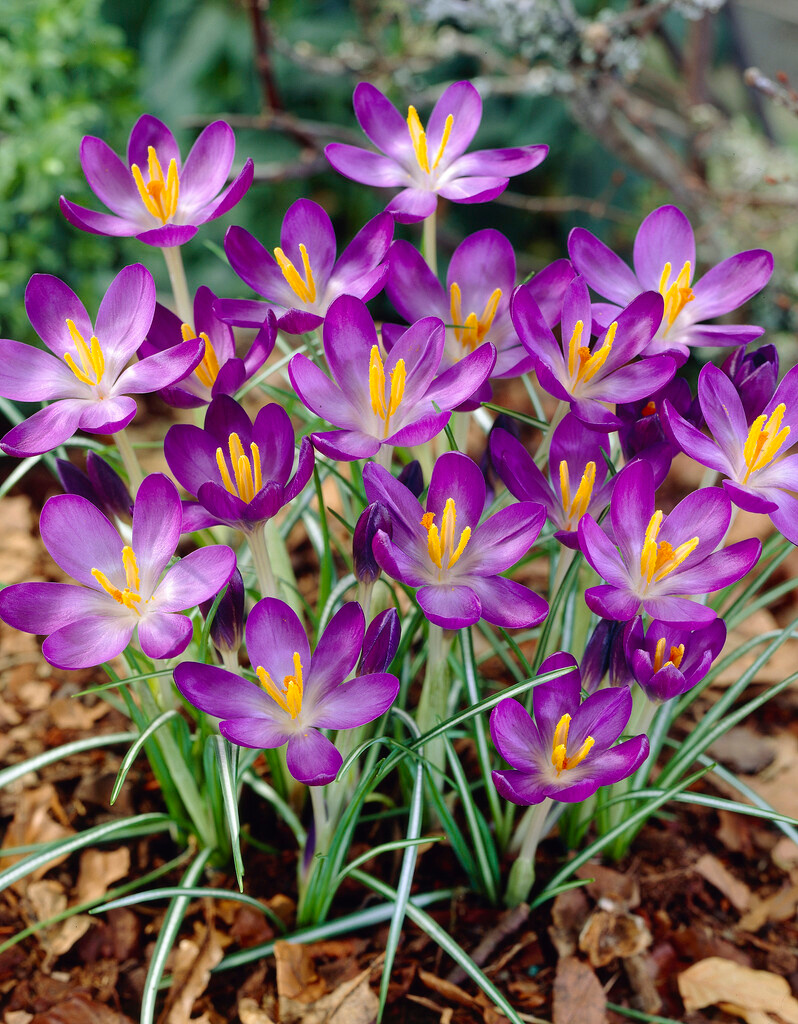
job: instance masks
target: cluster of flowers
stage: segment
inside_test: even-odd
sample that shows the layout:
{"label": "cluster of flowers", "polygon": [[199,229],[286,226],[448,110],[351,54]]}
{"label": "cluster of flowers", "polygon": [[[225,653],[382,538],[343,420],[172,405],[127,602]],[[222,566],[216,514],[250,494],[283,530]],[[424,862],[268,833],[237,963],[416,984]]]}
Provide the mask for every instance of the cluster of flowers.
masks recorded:
{"label": "cluster of flowers", "polygon": [[[335,144],[326,150],[333,168],[358,182],[401,190],[339,255],[331,220],[316,203],[300,198],[286,213],[279,242],[271,251],[240,226],[228,229],[224,247],[232,268],[259,299],[219,299],[203,286],[177,315],[157,303],[152,277],[143,265],[128,266],[112,281],[93,323],[77,296],[58,278],[37,274],[25,295],[29,319],[48,350],[0,340],[0,396],[48,404],[5,434],[2,450],[18,457],[50,452],[80,430],[117,437],[123,457],[130,450],[122,432],[137,412],[134,395],[157,391],[174,407],[207,407],[203,426],[175,424],[165,437],[164,458],[188,500],[164,474],[148,475],[132,497],[112,469],[92,452],[85,474],[61,462],[64,489],[43,508],[40,535],[57,564],[80,585],[23,582],[0,593],[0,617],[21,630],[45,635],[44,656],[56,666],[80,669],[116,657],[134,639],[150,659],[179,659],[192,640],[191,611],[227,587],[211,631],[223,665],[179,661],[173,673],[178,690],[196,707],[221,720],[221,733],[234,743],[259,748],[286,747],[293,778],[312,786],[335,780],[343,758],[324,730],[354,729],[381,716],[396,699],[400,682],[388,671],[400,638],[395,610],[368,621],[358,602],[341,606],[311,652],[302,621],[282,599],[271,571],[264,527],[307,486],[316,458],[365,462],[362,475],[368,504],[354,534],[355,574],[367,590],[381,571],[413,591],[431,629],[461,630],[483,620],[504,628],[537,627],[549,612],[545,599],[504,574],[529,551],[548,521],[566,559],[579,551],[603,582],[588,588],[583,599],[600,620],[580,666],[568,652],[554,653],[540,668],[562,674],[534,688],[533,717],[515,699],[500,702],[491,716],[492,739],[510,768],[493,773],[499,793],[518,804],[581,800],[634,772],[649,754],[645,733],[617,742],[629,727],[635,683],[653,703],[670,700],[702,679],[725,642],[725,627],[701,597],[742,579],[761,555],[755,538],[724,546],[734,505],[770,516],[783,535],[798,543],[798,455],[789,455],[798,367],[778,383],[774,348],[745,349],[762,328],[709,322],[743,305],[768,282],[773,259],[761,249],[736,254],[694,280],[695,240],[681,211],[665,205],[645,218],[635,240],[633,269],[585,229],[572,231],[568,254],[517,288],[514,249],[496,229],[477,231],[455,249],[443,284],[414,246],[393,238],[394,224],[426,221],[425,237],[432,240],[438,197],[457,203],[487,202],[546,157],[545,145],[466,153],[479,125],[482,103],[473,85],[460,81],[444,91],[425,127],[412,105],[405,117],[372,85],[358,85],[353,100],[359,123],[380,152]],[[223,192],[233,160],[233,132],[221,121],[204,130],[184,163],[167,127],[147,115],[136,122],[124,161],[97,138],[84,138],[80,156],[89,185],[111,212],[97,213],[61,199],[66,219],[88,232],[135,237],[166,252],[169,267],[200,225],[231,210],[253,181],[250,161]],[[493,382],[531,373],[559,405],[535,459],[508,428],[490,432],[489,463],[516,501],[485,517],[489,493],[483,468],[462,452],[450,450],[434,459],[426,495],[415,463],[393,474],[393,450],[431,448],[492,395]],[[320,336],[324,353],[292,355],[287,372],[298,399],[328,426],[297,443],[289,416],[277,403],[261,408],[253,422],[234,396],[267,362],[278,334]],[[172,564],[181,536],[221,524],[243,534],[258,572],[262,597],[247,614],[235,551],[224,545],[199,546]],[[702,487],[664,515],[655,494],[680,449],[716,473],[723,487]],[[700,373],[697,401],[677,372],[695,345],[733,348],[721,369],[709,362]],[[365,304],[383,289],[406,326],[386,322],[379,333]],[[236,355],[233,326],[258,331],[244,356]],[[243,640],[256,683],[238,672],[238,650]]]}

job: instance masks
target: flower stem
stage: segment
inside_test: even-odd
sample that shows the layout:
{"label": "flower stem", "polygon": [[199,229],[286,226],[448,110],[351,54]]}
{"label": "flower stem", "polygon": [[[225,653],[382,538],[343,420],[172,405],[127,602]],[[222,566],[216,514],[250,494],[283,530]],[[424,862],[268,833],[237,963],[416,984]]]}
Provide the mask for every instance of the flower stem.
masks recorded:
{"label": "flower stem", "polygon": [[450,421],[457,450],[461,452],[467,452],[469,429],[471,421],[471,412],[454,412]]}
{"label": "flower stem", "polygon": [[321,859],[327,853],[330,835],[330,819],[328,819],[325,794],[326,787],[318,786],[309,786],[314,822],[312,848],[306,847],[300,858],[299,865],[297,921],[302,925],[314,919],[313,906],[308,907],[308,898],[312,904],[317,904],[318,886],[313,884],[315,872],[321,867]]}
{"label": "flower stem", "polygon": [[422,249],[425,261],[434,275],[437,276],[437,251],[436,228],[436,212],[435,210],[423,221]]}
{"label": "flower stem", "polygon": [[[429,622],[428,647],[428,655],[426,670],[416,716],[417,723],[422,734],[430,730],[446,717],[449,688],[448,654],[455,634],[451,631],[446,631],[439,626]],[[425,756],[433,768],[439,770],[434,773],[434,782],[440,786],[442,781],[441,773],[445,764],[445,747],[442,737],[437,737],[425,745]]]}
{"label": "flower stem", "polygon": [[557,406],[555,413],[544,436],[543,440],[536,453],[534,459],[536,465],[541,469],[548,461],[549,452],[553,433],[556,428],[568,412],[570,407],[567,402],[560,401]]}
{"label": "flower stem", "polygon": [[386,470],[390,471],[391,461],[392,463],[393,446],[389,444],[382,444],[374,457],[375,462]]}
{"label": "flower stem", "polygon": [[518,857],[512,866],[505,895],[505,904],[509,907],[516,906],[527,899],[535,880],[535,861],[538,844],[546,832],[546,824],[550,808],[553,802],[551,798],[547,798],[535,806],[522,820],[522,826],[526,829]]}
{"label": "flower stem", "polygon": [[248,535],[249,546],[261,595],[261,597],[279,597],[276,579],[273,572],[265,538],[265,524],[261,524]]}
{"label": "flower stem", "polygon": [[181,246],[165,247],[162,250],[169,275],[177,316],[184,322],[193,326],[193,308],[188,288],[182,257]]}
{"label": "flower stem", "polygon": [[143,474],[136,455],[128,436],[124,429],[112,435],[127,473],[129,485],[134,498],[143,480]]}

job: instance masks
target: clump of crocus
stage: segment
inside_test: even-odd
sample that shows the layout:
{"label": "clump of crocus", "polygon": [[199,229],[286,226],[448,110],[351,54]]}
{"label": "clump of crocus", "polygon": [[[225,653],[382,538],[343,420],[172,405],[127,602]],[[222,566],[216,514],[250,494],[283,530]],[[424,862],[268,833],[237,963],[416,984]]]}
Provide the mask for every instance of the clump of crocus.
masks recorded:
{"label": "clump of crocus", "polygon": [[669,381],[675,372],[675,362],[667,355],[650,355],[650,343],[656,332],[662,317],[662,297],[650,290],[635,298],[608,326],[590,347],[592,319],[591,306],[586,281],[578,276],[568,285],[563,303],[560,342],[555,338],[543,313],[527,289],[519,289],[513,297],[511,315],[522,343],[534,360],[538,379],[542,387],[559,400],[569,402],[575,416],[591,428],[608,431],[620,427],[621,420],[607,408],[606,403],[628,402],[646,397]]}
{"label": "clump of crocus", "polygon": [[188,339],[199,338],[205,343],[203,357],[193,372],[176,383],[160,390],[162,398],[172,406],[190,408],[208,404],[218,394],[232,395],[259,370],[273,350],[277,332],[274,314],[268,313],[264,322],[242,359],[237,357],[233,330],[212,312],[216,297],[209,288],[200,287],[195,294],[193,323],[184,323],[166,307],[156,304],[153,320],[145,340],[139,350],[139,357],[144,358],[157,352],[169,351]]}
{"label": "clump of crocus", "polygon": [[702,488],[685,497],[668,516],[655,507],[654,478],[650,464],[641,460],[622,471],[614,490],[609,513],[613,539],[586,513],[579,522],[579,544],[586,560],[607,583],[587,589],[584,599],[591,610],[603,617],[620,621],[632,619],[642,608],[651,617],[673,624],[686,623],[705,624],[716,619],[716,611],[689,598],[715,591],[740,580],[755,564],[762,550],[759,540],[752,538],[715,550],[725,537],[731,517],[730,500],[720,488]]}
{"label": "clump of crocus", "polygon": [[398,187],[402,189],[385,208],[401,223],[410,223],[424,219],[436,211],[438,196],[459,203],[489,202],[504,191],[511,177],[534,168],[546,157],[548,146],[538,145],[464,153],[476,134],[482,115],[482,103],[478,92],[470,82],[460,81],[449,86],[436,103],[425,129],[414,106],[409,106],[406,118],[375,86],[361,82],[354,91],[353,102],[356,116],[364,132],[381,152],[377,153],[349,145],[334,143],[326,146],[325,155],[339,173],[358,182],[379,187]]}
{"label": "clump of crocus", "polygon": [[394,224],[389,214],[379,214],[362,228],[336,260],[337,244],[331,220],[322,207],[308,199],[299,199],[287,210],[282,225],[279,245],[271,253],[247,231],[237,225],[228,229],[225,238],[225,251],[233,269],[242,280],[266,300],[238,299],[217,300],[216,311],[225,321],[239,326],[256,327],[264,322],[269,311],[276,313],[278,330],[291,334],[307,333],[320,326],[332,302],[341,295],[346,294],[368,301],[382,290],[388,271],[387,263],[383,262],[393,237]]}
{"label": "clump of crocus", "polygon": [[109,518],[115,518],[124,522],[131,522],[133,500],[124,481],[108,463],[93,451],[89,450],[86,457],[86,469],[85,473],[72,463],[60,458],[55,459],[58,476],[65,493],[79,495],[87,499]]}
{"label": "clump of crocus", "polygon": [[222,191],[232,167],[235,145],[232,129],[223,120],[210,124],[200,134],[183,165],[176,141],[168,127],[152,115],[142,115],[130,133],[126,163],[100,138],[85,136],[80,146],[80,161],[89,186],[112,213],[97,212],[77,205],[62,196],[60,201],[62,213],[70,223],[88,232],[113,236],[132,236],[150,245],[166,248],[181,245],[195,236],[199,225],[222,216],[237,204],[253,182],[254,166],[250,158],[230,185]]}
{"label": "clump of crocus", "polygon": [[66,670],[96,666],[121,654],[136,632],[141,649],[150,658],[172,658],[183,652],[192,638],[192,621],[182,613],[212,596],[227,583],[235,567],[235,555],[229,547],[215,545],[195,550],[167,569],[179,542],[182,516],[180,498],[173,483],[161,473],[148,476],[139,488],[133,512],[132,535],[129,542],[89,500],[76,495],[57,495],[46,502],[40,520],[40,534],[55,563],[82,586],[46,582],[22,583],[8,587],[0,593],[0,618],[21,631],[48,635],[41,650],[50,663]]}
{"label": "clump of crocus", "polygon": [[10,340],[0,340],[0,395],[15,401],[52,403],[8,431],[0,445],[7,454],[27,456],[48,452],[67,441],[78,428],[91,433],[109,434],[119,432],[135,417],[137,406],[131,395],[151,393],[188,375],[201,360],[204,344],[199,338],[127,366],[149,330],[155,306],[155,285],[147,268],[137,264],[123,268],[112,282],[101,303],[94,325],[80,300],[66,284],[51,275],[36,274],[26,288],[25,303],[30,322],[50,352]]}
{"label": "clump of crocus", "polygon": [[624,646],[627,662],[636,680],[649,700],[656,703],[663,703],[688,691],[704,678],[723,647],[726,639],[726,626],[721,618],[695,629],[655,620],[644,628],[642,617],[637,616],[624,629]]}
{"label": "clump of crocus", "polygon": [[548,604],[524,585],[499,575],[522,557],[535,541],[545,520],[544,507],[525,501],[499,511],[479,525],[486,503],[486,485],[480,469],[469,457],[455,451],[440,455],[433,468],[425,509],[415,496],[380,466],[371,462],[364,469],[364,484],[369,501],[381,501],[390,511],[393,530],[392,538],[379,531],[372,544],[377,561],[388,575],[411,587],[418,587],[417,601],[429,621],[445,629],[461,629],[482,619],[510,629],[536,625],[546,617]]}
{"label": "clump of crocus", "polygon": [[398,694],[399,679],[381,671],[346,680],[356,665],[363,649],[365,622],[361,607],[353,602],[342,607],[332,618],[312,654],[302,622],[287,604],[269,597],[256,603],[246,622],[246,649],[258,683],[254,683],[219,667],[183,662],[174,671],[175,683],[185,698],[202,711],[221,719],[220,732],[231,742],[251,748],[276,748],[287,744],[286,755],[289,773],[298,781],[313,787],[327,784],[335,780],[343,760],[335,744],[319,730],[356,728],[377,718],[389,708]]}
{"label": "clump of crocus", "polygon": [[664,413],[670,429],[683,450],[695,460],[724,475],[723,488],[735,504],[747,511],[769,515],[775,526],[793,543],[798,543],[798,454],[790,454],[798,437],[798,366],[789,370],[760,414],[749,425],[742,400],[733,382],[719,369],[710,363],[703,368],[699,376],[698,394],[702,412],[712,437],[708,438],[680,416],[665,402]]}
{"label": "clump of crocus", "polygon": [[617,433],[623,455],[627,461],[638,455],[646,454],[653,449],[665,445],[670,451],[671,458],[680,452],[680,448],[669,431],[661,413],[665,401],[675,407],[681,415],[698,428],[704,423],[697,397],[693,397],[689,384],[684,378],[675,377],[648,398],[616,405],[616,413],[621,422]]}
{"label": "clump of crocus", "polygon": [[748,250],[726,259],[693,282],[696,261],[694,233],[686,216],[675,206],[662,206],[643,219],[634,243],[634,271],[601,241],[584,228],[574,228],[569,237],[569,254],[578,272],[598,294],[610,301],[593,304],[593,316],[599,325],[606,328],[627,305],[643,292],[653,290],[660,293],[664,301],[664,308],[658,330],[646,354],[669,352],[682,364],[689,354],[689,347],[745,344],[763,334],[763,328],[751,325],[710,324],[706,322],[739,308],[767,284],[773,269],[773,255],[765,250]]}
{"label": "clump of crocus", "polygon": [[313,447],[332,458],[348,461],[376,456],[383,447],[422,445],[441,432],[449,421],[451,410],[473,394],[488,377],[495,361],[495,351],[489,343],[480,347],[438,377],[445,337],[444,326],[437,318],[427,317],[414,324],[399,338],[383,361],[375,325],[363,301],[344,295],[330,306],[323,328],[324,351],[333,380],[303,354],[294,355],[289,364],[289,378],[298,395],[310,410],[341,429],[313,433]]}

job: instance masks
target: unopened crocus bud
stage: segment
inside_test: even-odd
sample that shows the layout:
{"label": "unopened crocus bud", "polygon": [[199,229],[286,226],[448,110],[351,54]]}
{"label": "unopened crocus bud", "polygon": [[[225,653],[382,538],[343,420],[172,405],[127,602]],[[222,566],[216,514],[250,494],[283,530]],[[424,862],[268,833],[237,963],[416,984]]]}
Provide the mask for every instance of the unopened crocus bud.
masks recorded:
{"label": "unopened crocus bud", "polygon": [[353,542],[354,573],[359,582],[368,585],[373,584],[379,576],[381,571],[372,550],[372,543],[378,531],[382,531],[392,538],[392,523],[387,507],[378,500],[367,506],[359,518],[354,531]]}
{"label": "unopened crocus bud", "polygon": [[85,473],[68,461],[56,458],[58,476],[65,493],[78,495],[87,499],[109,518],[115,518],[128,522],[132,519],[132,499],[124,481],[108,463],[95,453],[90,451],[87,456]]}
{"label": "unopened crocus bud", "polygon": [[403,468],[398,477],[398,481],[406,487],[414,494],[419,499],[424,489],[424,483],[423,472],[419,460],[412,460]]}
{"label": "unopened crocus bud", "polygon": [[396,654],[401,636],[401,630],[398,614],[395,608],[391,608],[377,615],[368,626],[365,635],[362,654],[356,675],[360,676],[383,673],[387,671]]}
{"label": "unopened crocus bud", "polygon": [[629,684],[631,674],[626,663],[623,641],[623,633],[624,623],[606,619],[601,619],[588,640],[580,667],[581,671],[582,686],[588,694],[595,693],[605,676],[610,673],[610,685],[615,686]]}
{"label": "unopened crocus bud", "polygon": [[761,414],[773,396],[778,380],[779,361],[777,351],[774,345],[768,344],[746,353],[745,346],[738,347],[723,363],[721,369],[730,378],[740,397],[748,426]]}
{"label": "unopened crocus bud", "polygon": [[[216,610],[210,629],[210,636],[214,645],[222,656],[237,654],[242,642],[244,631],[244,612],[245,592],[241,572],[236,568],[233,572],[223,596]],[[207,618],[215,598],[199,604],[203,616]]]}
{"label": "unopened crocus bud", "polygon": [[498,477],[498,473],[492,458],[491,438],[495,430],[504,430],[520,441],[520,425],[516,419],[504,413],[500,413],[496,418],[488,434],[484,451],[479,461],[479,465],[485,479],[487,490],[487,502],[492,503],[495,497],[496,486]]}

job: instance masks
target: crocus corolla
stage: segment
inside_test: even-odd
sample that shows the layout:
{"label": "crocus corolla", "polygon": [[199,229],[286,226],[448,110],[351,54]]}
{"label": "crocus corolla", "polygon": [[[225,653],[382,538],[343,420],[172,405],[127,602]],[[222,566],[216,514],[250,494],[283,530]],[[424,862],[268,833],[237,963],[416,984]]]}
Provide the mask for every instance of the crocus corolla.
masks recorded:
{"label": "crocus corolla", "polygon": [[715,659],[720,654],[726,639],[726,626],[721,618],[693,630],[689,625],[679,626],[654,619],[644,630],[642,617],[637,616],[624,629],[624,645],[627,663],[648,699],[656,703],[663,703],[688,691],[705,677]]}
{"label": "crocus corolla", "polygon": [[77,669],[98,665],[117,656],[127,647],[136,631],[141,649],[149,658],[172,658],[183,652],[191,640],[192,621],[180,612],[194,607],[219,591],[230,578],[236,563],[234,552],[226,546],[208,546],[192,552],[167,569],[179,542],[182,516],[180,499],[175,485],[163,474],[152,474],[143,481],[136,498],[130,539],[123,538],[114,526],[88,499],[75,495],[58,495],[47,500],[41,514],[40,532],[46,548],[59,567],[83,586],[50,582],[23,583],[7,587],[0,594],[0,618],[17,629],[33,634],[48,634],[42,648],[45,658],[58,668]]}
{"label": "crocus corolla", "polygon": [[319,729],[352,729],[374,720],[389,708],[397,696],[400,681],[394,676],[383,672],[362,675],[345,682],[360,658],[364,639],[365,621],[361,607],[354,603],[344,605],[332,618],[312,654],[303,625],[287,603],[268,597],[255,604],[246,622],[246,651],[258,681],[253,682],[216,666],[185,662],[175,668],[175,685],[191,704],[221,720],[220,731],[230,742],[250,748],[274,748],[286,745],[287,769],[296,780],[307,785],[326,785],[336,778],[343,758],[331,740],[322,734]]}
{"label": "crocus corolla", "polygon": [[748,352],[744,345],[734,349],[721,366],[722,371],[730,378],[742,403],[747,423],[749,427],[761,413],[772,397],[777,385],[779,370],[778,352],[775,345],[767,344]]}
{"label": "crocus corolla", "polygon": [[534,720],[519,701],[509,698],[501,701],[491,713],[490,730],[495,747],[511,768],[493,771],[492,777],[500,795],[518,805],[538,804],[548,798],[564,802],[579,802],[592,796],[599,787],[618,782],[634,773],[649,755],[649,744],[645,735],[639,735],[615,745],[628,723],[633,704],[628,686],[604,688],[581,701],[580,669],[571,655],[559,652],[543,661],[539,674],[562,668],[572,669],[552,681],[538,684],[532,694]]}
{"label": "crocus corolla", "polygon": [[80,161],[89,186],[112,213],[98,212],[76,205],[62,196],[60,202],[62,213],[71,224],[88,232],[113,236],[133,236],[149,245],[166,248],[181,245],[195,236],[199,225],[222,216],[238,203],[253,182],[254,166],[251,158],[227,188],[221,191],[228,178],[233,162],[235,143],[232,129],[223,121],[213,122],[201,132],[183,165],[176,141],[168,127],[152,115],[144,115],[135,123],[129,138],[126,163],[100,138],[85,136],[80,146]]}
{"label": "crocus corolla", "polygon": [[402,188],[385,209],[403,224],[425,219],[436,210],[438,195],[453,202],[466,203],[488,202],[504,192],[511,177],[534,168],[546,157],[548,146],[536,145],[464,153],[477,132],[482,117],[482,101],[475,87],[465,80],[449,85],[436,103],[425,129],[414,106],[410,106],[406,117],[373,85],[361,82],[354,91],[353,103],[356,116],[364,132],[380,153],[334,142],[324,149],[329,162],[341,174],[360,183],[381,187],[398,187]]}

